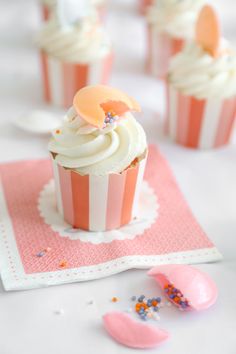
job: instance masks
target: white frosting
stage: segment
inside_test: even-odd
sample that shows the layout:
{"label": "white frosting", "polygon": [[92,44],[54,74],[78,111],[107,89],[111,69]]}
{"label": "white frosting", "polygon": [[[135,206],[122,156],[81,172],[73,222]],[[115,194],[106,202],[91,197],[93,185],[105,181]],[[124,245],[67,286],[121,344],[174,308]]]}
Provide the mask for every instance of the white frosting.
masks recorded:
{"label": "white frosting", "polygon": [[60,25],[56,16],[53,16],[50,21],[47,22],[43,28],[39,36],[38,41],[39,46],[48,54],[63,61],[77,63],[90,63],[107,55],[111,50],[111,46],[110,41],[100,25],[96,14],[94,14],[88,18],[84,18],[70,26],[64,27]]}
{"label": "white frosting", "polygon": [[59,134],[55,131],[52,139],[49,144],[49,151],[56,153],[56,161],[62,166],[76,170],[81,174],[104,175],[111,173],[119,173],[126,169],[133,161],[144,153],[147,147],[146,138],[143,128],[136,120],[131,113],[126,113],[115,122],[107,124],[105,128],[100,129],[86,123],[83,119],[78,116],[73,107],[69,111],[61,128]]}
{"label": "white frosting", "polygon": [[171,59],[169,73],[168,77],[170,84],[185,95],[191,95],[199,99],[216,97],[217,98],[228,98],[236,95],[236,56],[234,52],[225,49],[223,54],[215,59],[195,43],[189,43],[184,47],[183,51]]}
{"label": "white frosting", "polygon": [[180,38],[190,38],[193,36],[195,27],[196,20],[200,9],[205,2],[205,0],[155,0],[152,6],[148,8],[147,15],[147,19],[149,23],[156,27],[158,31],[167,33],[173,37]]}

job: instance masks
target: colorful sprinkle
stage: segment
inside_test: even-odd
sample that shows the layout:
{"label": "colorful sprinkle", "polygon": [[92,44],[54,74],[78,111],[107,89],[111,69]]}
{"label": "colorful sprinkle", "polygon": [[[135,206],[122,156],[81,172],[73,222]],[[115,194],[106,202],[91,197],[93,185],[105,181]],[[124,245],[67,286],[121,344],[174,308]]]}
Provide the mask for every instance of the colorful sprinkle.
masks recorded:
{"label": "colorful sprinkle", "polygon": [[45,252],[43,251],[40,252],[35,255],[38,257],[43,257],[45,254]]}
{"label": "colorful sprinkle", "polygon": [[136,301],[136,296],[132,296],[131,299],[131,301]]}
{"label": "colorful sprinkle", "polygon": [[[155,317],[153,316],[158,316],[157,312],[158,312],[161,306],[161,299],[160,297],[145,299],[145,297],[144,295],[140,295],[137,299],[138,302],[135,305],[135,310],[136,312],[142,320],[146,320]],[[135,297],[131,297],[131,301],[132,299]]]}
{"label": "colorful sprinkle", "polygon": [[61,130],[59,129],[58,129],[54,132],[57,134],[61,134]]}
{"label": "colorful sprinkle", "polygon": [[115,303],[116,302],[118,302],[118,298],[116,297],[114,297],[110,300]]}
{"label": "colorful sprinkle", "polygon": [[64,260],[60,262],[59,265],[60,268],[66,268],[68,264],[67,265],[67,261]]}
{"label": "colorful sprinkle", "polygon": [[181,292],[180,290],[175,288],[173,284],[167,284],[164,286],[164,290],[167,296],[169,297],[170,301],[179,307],[183,309],[185,309],[189,307],[190,306],[188,301]]}
{"label": "colorful sprinkle", "polygon": [[64,314],[64,310],[62,309],[58,309],[53,312],[57,315],[63,315]]}
{"label": "colorful sprinkle", "polygon": [[113,121],[117,121],[119,117],[113,112],[112,111],[108,111],[106,114],[106,116],[104,122],[104,126],[105,128],[107,124],[111,124],[115,122]]}

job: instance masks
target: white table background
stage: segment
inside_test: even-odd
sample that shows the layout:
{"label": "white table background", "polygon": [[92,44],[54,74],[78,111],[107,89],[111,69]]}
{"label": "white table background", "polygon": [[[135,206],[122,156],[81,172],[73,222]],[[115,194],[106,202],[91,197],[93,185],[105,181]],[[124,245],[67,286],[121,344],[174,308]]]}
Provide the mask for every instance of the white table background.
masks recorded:
{"label": "white table background", "polygon": [[[169,330],[172,338],[158,350],[162,354],[210,354],[236,354],[236,287],[235,283],[236,259],[236,145],[211,152],[198,152],[184,149],[173,144],[164,138],[160,132],[160,124],[164,109],[163,87],[161,83],[147,76],[143,72],[145,53],[145,22],[136,12],[136,0],[110,0],[110,10],[107,25],[114,42],[116,54],[116,60],[111,84],[121,88],[138,99],[143,107],[143,113],[140,119],[146,130],[150,142],[157,143],[170,164],[183,192],[199,222],[224,256],[224,261],[215,264],[199,265],[199,268],[209,273],[218,285],[220,298],[214,307],[202,313],[182,313],[172,307],[162,309],[160,322],[154,324]],[[150,296],[161,293],[153,280],[147,277],[145,271],[133,270],[100,280],[28,291],[6,293],[0,284],[0,354],[7,354],[106,354],[139,352],[118,345],[106,335],[101,325],[101,315],[112,309],[126,310],[130,305],[129,297],[143,293]],[[0,0],[0,111],[0,162],[47,157],[47,137],[34,136],[18,130],[12,123],[17,117],[38,108],[47,108],[41,101],[41,84],[38,57],[32,40],[41,23],[36,0]],[[224,24],[224,33],[234,41],[236,0],[214,0]],[[53,310],[64,309],[64,315],[55,315]],[[115,295],[121,300],[114,304],[109,300]],[[86,305],[89,299],[95,299],[94,305]]]}

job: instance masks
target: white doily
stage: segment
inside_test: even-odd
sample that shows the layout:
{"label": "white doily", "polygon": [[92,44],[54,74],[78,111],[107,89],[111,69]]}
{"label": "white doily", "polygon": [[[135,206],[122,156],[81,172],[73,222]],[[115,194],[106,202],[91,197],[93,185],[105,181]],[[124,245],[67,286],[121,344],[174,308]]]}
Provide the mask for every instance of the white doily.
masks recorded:
{"label": "white doily", "polygon": [[139,216],[129,224],[118,229],[102,232],[91,232],[73,228],[67,223],[63,219],[56,209],[56,204],[54,180],[50,180],[50,182],[45,185],[39,196],[38,203],[38,208],[40,213],[46,224],[50,225],[53,230],[63,237],[67,237],[73,240],[79,240],[83,242],[89,242],[94,244],[107,243],[111,242],[114,240],[119,240],[132,239],[139,235],[142,235],[146,229],[150,228],[157,218],[159,206],[157,200],[156,194],[146,181],[143,182],[140,199]]}

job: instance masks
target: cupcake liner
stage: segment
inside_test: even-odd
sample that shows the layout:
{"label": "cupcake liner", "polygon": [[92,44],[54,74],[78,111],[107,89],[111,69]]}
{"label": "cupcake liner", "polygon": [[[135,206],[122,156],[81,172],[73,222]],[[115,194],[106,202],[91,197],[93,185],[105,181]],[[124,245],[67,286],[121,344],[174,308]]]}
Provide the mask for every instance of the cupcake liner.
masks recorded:
{"label": "cupcake liner", "polygon": [[148,7],[152,5],[153,1],[154,0],[139,0],[139,12],[141,15],[145,15]]}
{"label": "cupcake liner", "polygon": [[113,54],[111,53],[91,64],[78,64],[66,62],[63,62],[48,55],[43,51],[41,51],[41,59],[43,75],[43,83],[44,97],[47,102],[67,108],[70,106],[76,92],[84,86],[96,84],[107,84],[109,79],[113,58]]}
{"label": "cupcake liner", "polygon": [[163,32],[159,32],[155,26],[149,24],[147,29],[148,33],[147,71],[152,74],[160,78],[165,78],[168,70],[170,58],[179,52],[182,48],[184,44],[185,40],[183,39],[174,38],[167,34]]}
{"label": "cupcake liner", "polygon": [[39,5],[41,6],[41,15],[43,20],[45,21],[49,20],[51,10],[50,7],[44,4]]}
{"label": "cupcake liner", "polygon": [[86,175],[82,176],[79,173],[61,166],[52,158],[55,182],[57,205],[59,213],[63,216],[64,220],[75,228],[93,231],[104,231],[118,228],[123,225],[129,223],[137,214],[138,202],[142,183],[146,160],[146,153],[135,166],[131,167],[119,174],[113,173],[103,176]]}
{"label": "cupcake liner", "polygon": [[167,112],[167,130],[172,139],[178,143],[187,147],[199,149],[209,149],[219,147],[229,143],[236,115],[236,98],[224,99],[220,100],[215,98],[213,99],[205,99],[199,100],[192,96],[187,96],[182,94],[169,85],[168,89]]}

